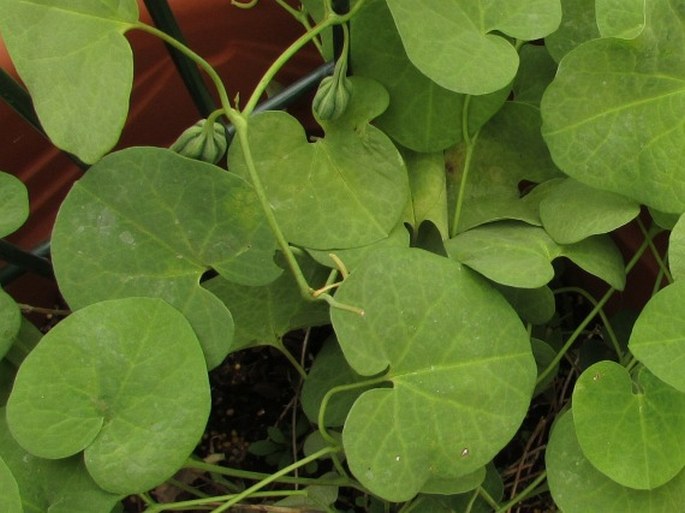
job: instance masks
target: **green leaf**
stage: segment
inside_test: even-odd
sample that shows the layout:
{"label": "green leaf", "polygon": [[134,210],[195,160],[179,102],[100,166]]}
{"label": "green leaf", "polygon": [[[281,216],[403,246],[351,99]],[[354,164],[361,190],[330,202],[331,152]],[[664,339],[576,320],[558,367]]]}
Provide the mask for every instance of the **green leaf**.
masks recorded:
{"label": "green leaf", "polygon": [[14,300],[0,288],[0,359],[4,356],[13,344],[15,337],[20,330],[22,318],[20,310]]}
{"label": "green leaf", "polygon": [[408,221],[416,232],[422,222],[427,220],[432,222],[436,227],[444,240],[448,237],[447,195],[445,177],[445,164],[442,152],[436,153],[418,153],[406,151],[403,154],[408,170],[412,200],[410,204],[410,211]]}
{"label": "green leaf", "polygon": [[0,31],[15,65],[23,81],[28,87],[43,128],[57,146],[76,155],[87,163],[95,162],[114,146],[118,139],[126,119],[133,76],[133,60],[130,46],[123,34],[136,25],[138,18],[137,3],[133,0],[103,0],[96,2],[88,0],[51,0],[19,2],[15,0],[0,0],[0,8],[4,15],[0,18]]}
{"label": "green leaf", "polygon": [[[478,497],[475,501],[472,501],[474,494],[478,494],[480,490],[476,489],[475,491],[454,495],[420,495],[413,504],[411,511],[417,513],[492,513],[492,508],[482,497]],[[480,485],[496,501],[500,500],[503,495],[503,485],[502,480],[493,464],[489,463],[486,467],[486,474],[484,482]]]}
{"label": "green leaf", "polygon": [[552,291],[549,287],[530,288],[517,288],[496,284],[495,287],[507,300],[525,322],[537,325],[547,324],[555,313],[556,308],[554,295]]}
{"label": "green leaf", "polygon": [[552,84],[547,89],[542,101],[543,133],[554,160],[563,171],[577,180],[597,188],[615,192],[667,213],[685,212],[685,172],[680,155],[685,151],[683,132],[685,62],[682,58],[682,49],[685,44],[685,12],[665,0],[654,0],[646,3],[646,25],[640,36],[631,40],[606,38],[590,41],[576,48],[565,57]]}
{"label": "green leaf", "polygon": [[25,358],[39,342],[43,335],[35,325],[22,316],[19,330],[15,336],[11,347],[5,356],[6,360],[11,361],[14,366],[18,368]]}
{"label": "green leaf", "polygon": [[511,222],[500,222],[481,226],[462,233],[444,243],[449,256],[470,267],[497,283],[511,287],[526,288],[537,288],[546,285],[554,277],[554,269],[550,262],[558,257],[565,256],[588,272],[601,278],[619,291],[625,286],[625,273],[620,252],[609,238],[604,236],[595,236],[571,245],[557,245],[542,228]]}
{"label": "green leaf", "polygon": [[483,466],[470,473],[455,478],[452,477],[444,479],[434,478],[428,480],[421,489],[421,493],[431,494],[452,495],[465,493],[478,488],[483,482],[486,476],[486,468]]}
{"label": "green leaf", "polygon": [[680,280],[669,285],[655,294],[649,301],[643,309],[635,323],[629,342],[629,348],[632,354],[646,366],[657,377],[680,391],[685,393],[685,324],[685,318],[682,314],[685,308],[685,281]]}
{"label": "green leaf", "polygon": [[555,503],[566,513],[588,513],[592,512],[613,513],[637,512],[642,513],[672,513],[680,510],[685,500],[685,471],[679,474],[667,484],[653,490],[637,490],[622,486],[607,477],[595,468],[585,457],[578,442],[571,413],[567,412],[558,418],[553,429],[546,453],[546,463],[549,487]]}
{"label": "green leaf", "polygon": [[[347,362],[335,337],[331,336],[325,341],[323,346],[317,355],[302,388],[301,402],[304,413],[312,423],[318,423],[318,418],[322,401],[327,392],[337,386],[361,383],[367,379],[354,371]],[[370,386],[360,387],[340,392],[332,395],[326,406],[324,421],[326,427],[335,427],[342,426],[352,405],[363,392],[371,388]]]}
{"label": "green leaf", "polygon": [[29,355],[20,368],[7,407],[8,424],[14,437],[28,452],[43,458],[65,458],[84,450],[85,464],[94,480],[104,489],[114,493],[129,494],[146,491],[170,477],[179,469],[202,435],[210,408],[210,395],[205,363],[197,338],[186,320],[178,311],[159,299],[145,298],[128,298],[97,303],[75,312],[52,329]]}
{"label": "green leaf", "polygon": [[519,70],[513,85],[513,97],[516,102],[532,104],[539,108],[540,103],[544,90],[552,80],[556,72],[557,67],[556,63],[550,55],[546,47],[532,44],[524,45],[520,50],[520,60]]}
{"label": "green leaf", "polygon": [[545,229],[554,240],[561,244],[571,244],[582,240],[593,235],[608,233],[626,224],[636,217],[640,211],[640,207],[638,203],[621,195],[591,187],[572,179],[567,179],[557,182],[540,203],[540,218]]}
{"label": "green leaf", "polygon": [[559,0],[526,0],[505,3],[489,1],[455,0],[445,0],[438,2],[431,0],[387,0],[406,51],[410,59],[419,70],[444,88],[465,94],[480,95],[493,92],[506,86],[515,76],[518,65],[518,54],[508,40],[494,32],[502,33],[515,39],[532,40],[546,36],[557,28],[561,19],[561,6]]}
{"label": "green leaf", "polygon": [[[409,189],[406,169],[401,156],[387,136],[368,122],[387,108],[387,92],[375,81],[358,77],[350,77],[353,85],[351,100],[344,114],[334,122],[323,124],[327,136],[312,143],[308,143],[303,126],[286,112],[264,112],[250,119],[249,145],[268,198],[286,238],[294,244],[315,249],[347,248],[367,245],[386,238],[399,222],[409,199]],[[232,171],[244,176],[248,174],[239,140],[237,138],[229,150],[229,165]]]}
{"label": "green leaf", "polygon": [[11,471],[6,464],[1,456],[0,458],[0,510],[6,513],[23,513],[24,509],[23,509],[18,485]]}
{"label": "green leaf", "polygon": [[12,388],[16,372],[16,368],[6,359],[2,359],[0,362],[0,407],[4,406],[6,403]]}
{"label": "green leaf", "polygon": [[[459,222],[458,233],[494,220],[511,219],[519,220],[532,224],[541,224],[536,209],[520,197],[519,184],[523,181],[540,183],[560,174],[550,157],[549,152],[540,135],[540,110],[533,105],[508,101],[488,124],[484,126],[477,138],[470,169],[463,195],[463,210]],[[459,145],[447,154],[448,185],[452,199],[449,204],[454,205],[462,181],[465,156],[463,145]]]}
{"label": "green leaf", "polygon": [[347,270],[351,271],[365,259],[370,253],[379,249],[388,248],[405,248],[410,246],[410,235],[404,223],[399,223],[391,232],[388,237],[379,241],[364,246],[342,249],[317,250],[307,249],[307,253],[315,260],[319,263],[330,268],[337,268],[337,264],[329,255],[334,254],[344,265]]}
{"label": "green leaf", "polygon": [[602,37],[614,37],[628,39],[633,39],[641,33],[645,24],[645,8],[646,0],[596,0],[596,13],[597,25]]}
{"label": "green leaf", "polygon": [[668,251],[668,262],[672,277],[676,280],[681,280],[685,279],[685,215],[681,215],[673,227],[669,236]]}
{"label": "green leaf", "polygon": [[[377,118],[375,124],[403,146],[418,152],[433,152],[445,149],[462,140],[462,119],[465,96],[440,86],[417,69],[407,56],[388,6],[384,0],[369,0],[363,10],[351,20],[351,48],[355,74],[378,80],[389,92],[390,104],[387,110]],[[470,100],[468,125],[470,134],[476,132],[503,104],[509,92],[508,86],[491,94],[474,97]]]}
{"label": "green leaf", "polygon": [[563,57],[574,48],[584,42],[600,37],[600,34],[596,23],[595,10],[596,0],[561,0],[563,13],[561,24],[557,30],[545,38],[545,46],[556,62],[560,62]]}
{"label": "green leaf", "polygon": [[[219,276],[203,283],[204,287],[221,300],[230,310],[235,323],[235,335],[230,348],[231,352],[253,345],[273,345],[280,348],[282,337],[287,333],[297,329],[329,323],[328,304],[320,302],[305,301],[290,271],[286,270],[277,280],[265,286],[253,287],[232,283]],[[324,286],[330,270],[316,264],[306,257],[298,259],[305,277],[313,287]]]}
{"label": "green leaf", "polygon": [[679,219],[681,214],[671,214],[662,212],[652,208],[649,208],[648,211],[654,222],[657,226],[662,228],[666,230],[672,230]]}
{"label": "green leaf", "polygon": [[444,243],[450,257],[475,270],[497,283],[511,287],[526,288],[538,288],[546,285],[554,277],[554,270],[550,263],[556,255],[557,246],[542,228],[519,224],[501,222],[485,225],[462,233]]}
{"label": "green leaf", "polygon": [[[549,366],[557,355],[557,352],[547,343],[541,340],[534,338],[531,339],[531,344],[537,367],[538,372],[538,376]],[[536,385],[535,392],[534,394],[537,395],[544,391],[554,380],[558,372],[559,365],[558,362],[555,366],[553,371],[548,374],[546,378]]]}
{"label": "green leaf", "polygon": [[600,471],[621,485],[638,489],[653,489],[665,484],[677,475],[685,465],[685,446],[682,442],[682,435],[685,430],[685,395],[662,382],[645,369],[640,370],[635,386],[630,375],[622,365],[610,361],[603,361],[593,365],[583,372],[576,383],[573,394],[573,418],[578,441],[586,458]]}
{"label": "green leaf", "polygon": [[573,244],[559,246],[559,255],[569,259],[585,271],[600,278],[619,291],[624,289],[626,282],[625,268],[622,254],[609,235],[596,235]]}
{"label": "green leaf", "polygon": [[87,175],[75,184],[60,209],[53,233],[52,258],[61,291],[73,309],[105,299],[135,296],[161,297],[184,313],[198,334],[211,369],[224,359],[230,347],[233,322],[228,310],[217,298],[199,285],[200,276],[212,267],[227,279],[249,285],[260,285],[273,281],[282,271],[273,261],[275,241],[262,213],[254,189],[240,178],[209,164],[185,158],[167,150],[155,148],[131,148],[108,156],[90,169]]}
{"label": "green leaf", "polygon": [[0,237],[4,237],[12,233],[22,226],[28,217],[29,213],[29,205],[28,192],[24,184],[17,178],[12,175],[0,171]]}
{"label": "green leaf", "polygon": [[7,427],[4,409],[0,409],[0,454],[13,474],[19,489],[24,513],[112,513],[122,496],[109,493],[100,488],[89,475],[81,457],[75,456],[67,459],[49,460],[35,457],[20,447],[11,435]]}
{"label": "green leaf", "polygon": [[340,287],[335,298],[343,303],[363,308],[364,316],[334,308],[330,314],[345,357],[355,372],[365,376],[382,375],[394,388],[377,388],[366,392],[354,403],[345,423],[343,438],[348,463],[355,477],[373,492],[387,500],[403,501],[415,496],[430,480],[456,478],[471,473],[489,461],[515,433],[527,409],[534,384],[535,366],[526,332],[515,313],[502,297],[475,274],[453,261],[418,249],[379,250],[370,255]]}

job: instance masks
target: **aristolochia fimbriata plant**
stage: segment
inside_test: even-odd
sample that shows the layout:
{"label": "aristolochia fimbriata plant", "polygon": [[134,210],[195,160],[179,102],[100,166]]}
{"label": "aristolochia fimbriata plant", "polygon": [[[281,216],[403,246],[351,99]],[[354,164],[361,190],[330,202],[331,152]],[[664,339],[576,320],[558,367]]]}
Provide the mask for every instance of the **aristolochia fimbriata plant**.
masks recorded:
{"label": "aristolochia fimbriata plant", "polygon": [[[111,512],[125,496],[139,495],[149,513],[173,509],[224,511],[239,503],[283,499],[279,507],[339,512],[339,497],[353,497],[365,511],[430,512],[503,512],[531,497],[569,513],[674,513],[685,503],[685,320],[685,224],[678,219],[685,210],[685,103],[685,6],[669,0],[355,0],[344,11],[330,1],[276,2],[303,23],[303,33],[273,64],[244,102],[230,101],[222,78],[201,56],[157,28],[140,22],[135,0],[0,2],[0,32],[50,139],[92,166],[62,203],[52,234],[52,261],[59,288],[73,313],[41,338],[22,321],[17,304],[0,290],[0,351],[6,403],[0,423],[0,503],[2,511]],[[234,352],[260,345],[274,346],[290,360],[304,383],[296,398],[312,427],[297,460],[270,474],[259,474],[203,461],[191,455],[206,427],[211,401],[208,374]],[[134,59],[125,33],[142,30],[180,51],[207,75],[220,101],[217,111],[184,132],[170,148],[133,147],[110,153],[126,122]],[[342,36],[332,76],[324,78],[313,98],[313,114],[322,131],[312,138],[297,118],[283,111],[254,111],[268,86],[290,58],[312,42],[330,59],[332,28]],[[660,264],[650,300],[626,328],[604,309],[646,251]],[[148,492],[186,468],[226,482],[238,478],[249,482],[217,497],[186,486],[195,497],[165,505]],[[0,174],[0,237],[15,231],[29,215],[25,187],[9,174]],[[282,338],[294,330],[330,324],[333,330],[310,365],[289,353]],[[643,241],[623,254],[610,234],[631,221],[642,229]],[[569,278],[588,274],[607,284],[594,296]],[[671,229],[667,255],[661,255],[652,238]],[[318,475],[288,477],[316,460],[323,464]],[[221,120],[236,133],[229,145]]]}

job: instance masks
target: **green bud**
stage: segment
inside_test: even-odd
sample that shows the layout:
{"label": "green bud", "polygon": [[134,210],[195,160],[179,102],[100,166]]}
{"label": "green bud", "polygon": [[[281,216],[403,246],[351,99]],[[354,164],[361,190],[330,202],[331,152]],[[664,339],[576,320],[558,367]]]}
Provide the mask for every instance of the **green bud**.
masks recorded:
{"label": "green bud", "polygon": [[184,131],[181,135],[170,147],[171,150],[181,155],[194,159],[214,164],[218,162],[225,153],[227,148],[227,142],[224,127],[219,123],[215,122],[209,131],[206,126],[206,119],[202,119]]}
{"label": "green bud", "polygon": [[346,109],[350,99],[352,86],[350,81],[346,75],[347,64],[341,59],[336,64],[333,76],[325,77],[320,83],[312,103],[312,108],[315,115],[319,120],[326,121],[331,121],[336,119],[341,116]]}

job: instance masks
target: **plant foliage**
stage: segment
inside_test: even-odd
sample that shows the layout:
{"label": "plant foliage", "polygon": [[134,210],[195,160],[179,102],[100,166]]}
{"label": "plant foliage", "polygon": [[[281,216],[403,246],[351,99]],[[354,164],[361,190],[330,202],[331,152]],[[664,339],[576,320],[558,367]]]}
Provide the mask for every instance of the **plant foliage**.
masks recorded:
{"label": "plant foliage", "polygon": [[[220,513],[239,503],[279,498],[278,507],[342,512],[344,496],[366,511],[501,513],[532,498],[569,513],[674,513],[685,502],[685,324],[684,167],[685,6],[670,0],[522,0],[357,0],[342,14],[330,2],[277,3],[304,23],[303,35],[281,54],[254,89],[238,102],[229,100],[223,80],[202,57],[158,29],[140,22],[135,0],[54,0],[35,2],[0,0],[0,32],[52,143],[93,165],[62,202],[52,236],[52,261],[59,288],[73,313],[37,341],[12,297],[0,289],[0,385],[4,404],[0,426],[0,510],[10,512],[119,512],[124,496],[139,494],[148,512],[201,509]],[[246,474],[193,457],[211,412],[208,373],[234,352],[269,345],[285,354],[303,380],[293,400],[306,415],[285,430],[274,428],[251,451],[281,463],[272,474]],[[125,34],[141,31],[178,49],[207,74],[221,108],[183,134],[172,148],[136,147],[111,152],[126,122],[134,58]],[[315,102],[316,135],[288,112],[254,110],[276,72],[311,40],[328,55],[333,27],[344,36],[334,83],[326,78]],[[651,298],[624,332],[605,310],[615,292],[630,289],[633,269],[649,251],[658,265]],[[167,505],[148,492],[190,468],[232,491],[214,496],[183,485],[196,496]],[[25,185],[0,172],[0,237],[14,233],[29,216]],[[332,330],[310,363],[293,355],[283,341],[291,332],[326,325]],[[521,486],[521,472],[533,442],[549,437],[548,448]],[[620,250],[614,235],[628,223],[641,228],[642,244]],[[262,490],[298,468],[314,476],[290,478],[305,488]],[[220,117],[236,130],[224,160]],[[666,254],[652,239],[672,228]],[[603,283],[587,292],[588,275]],[[257,482],[227,484],[236,476]]]}

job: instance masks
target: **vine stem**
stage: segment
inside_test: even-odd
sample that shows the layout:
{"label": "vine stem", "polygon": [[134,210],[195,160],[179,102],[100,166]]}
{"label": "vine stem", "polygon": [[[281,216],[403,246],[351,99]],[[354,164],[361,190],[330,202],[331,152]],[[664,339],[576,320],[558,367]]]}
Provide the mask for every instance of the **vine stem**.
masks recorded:
{"label": "vine stem", "polygon": [[313,299],[314,289],[310,287],[288,242],[279,226],[274,213],[270,205],[256,167],[250,145],[248,122],[243,112],[236,120],[234,124],[247,169],[249,174],[256,194],[260,203],[268,224],[277,241],[279,247],[283,253],[287,263],[294,277],[302,295],[305,299],[309,300]]}
{"label": "vine stem", "polygon": [[[285,10],[308,31],[312,29],[312,26],[309,20],[308,14],[303,4],[298,10],[289,5],[286,0],[275,0],[277,4],[281,6]],[[319,38],[316,37],[311,40],[321,55],[324,56],[324,51],[323,46]]]}
{"label": "vine stem", "polygon": [[544,471],[514,498],[513,498],[498,509],[497,509],[495,513],[506,513],[514,506],[526,498],[546,479],[547,475],[546,471]]}
{"label": "vine stem", "polygon": [[[602,307],[598,312],[598,313],[607,332],[607,334],[618,357],[619,361],[623,360],[624,356],[614,330]],[[590,294],[582,288],[576,287],[562,287],[554,291],[554,294],[573,293],[579,294],[595,307],[597,304],[597,300]]]}
{"label": "vine stem", "polygon": [[223,112],[235,128],[251,181],[268,224],[286,260],[288,266],[294,277],[303,298],[309,301],[324,300],[332,307],[352,312],[364,316],[363,310],[357,307],[339,303],[328,293],[314,294],[315,290],[308,284],[289,244],[282,232],[266,195],[265,189],[258,174],[249,142],[249,127],[248,119],[262,94],[278,70],[311,39],[330,26],[346,22],[361,8],[365,0],[359,0],[350,12],[340,16],[330,9],[325,19],[295,41],[270,67],[261,79],[251,96],[245,109],[241,112],[231,107],[225,87],[220,77],[210,64],[199,55],[183,44],[159,29],[143,23],[137,23],[132,27],[154,35],[178,50],[192,60],[206,72],[216,87]]}
{"label": "vine stem", "polygon": [[468,113],[472,96],[468,95],[465,98],[462,110],[462,134],[465,146],[465,155],[464,162],[457,199],[453,216],[450,232],[450,237],[455,237],[458,232],[458,227],[462,213],[467,182],[475,146],[480,131],[477,131],[472,138],[469,133],[468,120]]}
{"label": "vine stem", "polygon": [[[190,459],[184,464],[184,468],[188,468],[200,470],[206,472],[239,479],[262,480],[269,476],[269,474],[231,468],[192,459]],[[357,488],[354,483],[344,476],[332,479],[320,479],[298,477],[298,478],[287,476],[280,476],[276,482],[287,484],[313,485],[330,486],[345,486]]]}
{"label": "vine stem", "polygon": [[271,65],[262,77],[255,88],[242,111],[245,116],[249,116],[253,112],[257,105],[268,84],[272,81],[276,74],[299,50],[325,30],[333,25],[342,24],[346,22],[354,16],[364,4],[366,0],[358,0],[347,14],[336,14],[329,5],[328,13],[323,20],[308,30],[288,47]]}
{"label": "vine stem", "polygon": [[655,286],[657,287],[665,275],[668,283],[673,283],[674,280],[664,260],[653,242],[652,238],[655,234],[650,237],[650,231],[645,226],[641,219],[639,217],[635,219],[639,228],[644,237],[649,238],[651,252],[659,267],[660,271],[660,278]]}
{"label": "vine stem", "polygon": [[340,451],[339,447],[326,447],[274,473],[243,491],[227,501],[222,505],[212,511],[212,513],[220,513],[226,510],[255,493],[269,484],[275,481],[280,477],[308,464],[324,456]]}
{"label": "vine stem", "polygon": [[[539,376],[536,382],[536,386],[543,382],[558,364],[575,341],[585,329],[590,322],[602,309],[616,291],[612,286],[595,305],[591,311],[579,325],[562,347],[555,357]],[[625,274],[627,275],[637,263],[649,246],[652,235],[648,235],[633,256],[625,268]]]}
{"label": "vine stem", "polygon": [[[148,506],[145,510],[145,513],[156,513],[165,511],[186,510],[203,506],[213,506],[217,503],[223,500],[229,500],[236,497],[236,493],[222,496],[214,496],[162,504],[145,501]],[[288,491],[281,491],[259,492],[252,494],[253,497],[268,498],[298,496],[303,496],[307,493],[302,490],[292,490]]]}
{"label": "vine stem", "polygon": [[178,50],[198,65],[208,76],[216,88],[221,106],[224,113],[233,124],[238,117],[238,111],[232,108],[228,96],[226,89],[222,80],[216,71],[205,59],[182,43],[164,32],[152,26],[140,22],[133,25],[133,28],[146,32],[162,40],[166,43]]}

